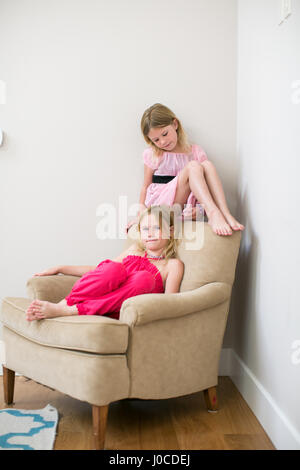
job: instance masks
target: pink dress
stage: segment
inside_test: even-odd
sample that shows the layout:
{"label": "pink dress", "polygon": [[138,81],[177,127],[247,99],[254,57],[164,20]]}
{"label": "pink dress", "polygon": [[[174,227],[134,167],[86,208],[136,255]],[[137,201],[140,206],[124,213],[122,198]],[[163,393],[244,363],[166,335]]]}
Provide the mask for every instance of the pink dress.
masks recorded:
{"label": "pink dress", "polygon": [[122,304],[127,298],[147,293],[164,293],[164,284],[159,269],[148,258],[146,250],[144,256],[133,255],[129,255],[124,258],[122,262],[117,262],[107,259],[98,264],[96,268],[86,273],[74,284],[70,294],[66,297],[67,305],[72,305],[76,304],[79,315],[105,315],[119,320],[119,315]]}
{"label": "pink dress", "polygon": [[[154,175],[165,175],[176,176],[169,182],[164,184],[158,183],[152,183],[148,186],[145,201],[145,206],[158,205],[163,204],[171,206],[174,202],[177,186],[179,172],[185,167],[187,163],[193,160],[199,161],[201,163],[206,160],[208,160],[206,153],[199,145],[193,144],[191,154],[180,153],[164,152],[161,157],[155,157],[151,148],[144,149],[143,158],[145,164],[149,167],[154,170]],[[192,204],[182,211],[187,212],[190,207],[194,207],[198,203],[200,203],[191,191],[185,204]]]}

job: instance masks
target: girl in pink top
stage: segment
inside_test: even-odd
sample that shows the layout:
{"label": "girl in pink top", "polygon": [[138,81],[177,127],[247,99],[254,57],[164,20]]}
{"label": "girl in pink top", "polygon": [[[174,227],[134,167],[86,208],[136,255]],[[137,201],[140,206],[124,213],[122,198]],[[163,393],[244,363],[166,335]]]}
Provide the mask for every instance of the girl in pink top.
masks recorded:
{"label": "girl in pink top", "polygon": [[[183,211],[183,216],[190,215],[195,220],[197,204],[201,204],[208,218],[208,223],[217,235],[231,235],[232,231],[243,230],[244,226],[237,221],[231,214],[227,205],[222,185],[213,163],[209,161],[205,152],[199,145],[188,143],[187,137],[179,120],[171,110],[165,106],[159,103],[150,107],[144,112],[141,122],[141,129],[144,137],[149,146],[143,153],[144,167],[144,181],[140,195],[140,204],[141,210],[152,205],[161,204],[171,205],[178,204],[182,207],[186,205]],[[127,229],[138,220],[134,219],[127,225]]]}

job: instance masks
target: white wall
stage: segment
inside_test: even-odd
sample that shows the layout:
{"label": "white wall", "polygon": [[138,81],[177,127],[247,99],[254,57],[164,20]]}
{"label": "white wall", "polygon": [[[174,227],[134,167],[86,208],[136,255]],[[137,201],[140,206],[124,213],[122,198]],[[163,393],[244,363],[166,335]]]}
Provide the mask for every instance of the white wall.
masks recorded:
{"label": "white wall", "polygon": [[85,1],[63,0],[2,0],[0,4],[0,79],[7,83],[7,103],[0,106],[0,125],[5,133],[5,144],[0,149],[0,190],[1,212],[0,248],[1,270],[0,296],[26,296],[25,282],[33,273],[56,264],[95,264],[108,257],[113,257],[122,250],[123,240],[98,240],[96,234],[96,209],[103,202],[114,204],[118,211],[118,197],[128,195],[128,205],[138,202],[143,176],[142,152],[146,145],[140,133],[140,120],[144,110],[156,102],[164,103],[177,113],[192,140],[203,146],[221,175],[231,210],[235,212],[236,198],[236,0],[175,0],[163,1],[129,0],[89,0]]}
{"label": "white wall", "polygon": [[[299,245],[299,218],[300,132],[300,82],[297,90],[292,88],[296,80],[300,80],[300,0],[293,0],[293,13],[285,23],[278,27],[278,2],[273,0],[239,0],[238,26],[238,170],[239,200],[238,215],[246,225],[241,247],[235,286],[238,293],[233,311],[231,335],[237,366],[235,381],[264,426],[277,448],[300,448],[300,409],[299,405],[300,367],[299,268],[300,264]],[[299,349],[294,364],[291,355]],[[293,349],[293,344],[298,339],[297,349]]]}

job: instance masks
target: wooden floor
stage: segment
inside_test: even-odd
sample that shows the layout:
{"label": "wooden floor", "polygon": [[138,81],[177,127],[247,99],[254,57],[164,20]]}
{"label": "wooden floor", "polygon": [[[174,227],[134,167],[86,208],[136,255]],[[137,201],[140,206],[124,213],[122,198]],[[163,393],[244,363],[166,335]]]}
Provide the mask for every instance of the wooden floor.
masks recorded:
{"label": "wooden floor", "polygon": [[[215,414],[207,412],[202,392],[182,397],[162,400],[132,400],[120,401],[110,404],[108,418],[105,445],[105,449],[112,450],[165,450],[275,450],[274,446],[229,377],[219,377],[218,393],[219,405],[219,411]],[[12,406],[5,406],[3,396],[2,377],[0,377],[0,408],[39,409],[44,407],[49,403],[58,409],[59,415],[59,423],[54,450],[84,450],[93,448],[92,423],[91,406],[43,386],[21,376],[16,376],[14,402]]]}

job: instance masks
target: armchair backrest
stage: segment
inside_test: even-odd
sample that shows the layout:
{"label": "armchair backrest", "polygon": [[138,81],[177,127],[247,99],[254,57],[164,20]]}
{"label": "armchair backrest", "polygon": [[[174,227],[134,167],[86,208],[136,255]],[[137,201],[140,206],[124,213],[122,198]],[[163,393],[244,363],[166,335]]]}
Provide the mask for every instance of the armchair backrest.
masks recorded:
{"label": "armchair backrest", "polygon": [[[184,221],[181,232],[177,231],[179,240],[178,253],[178,257],[184,262],[185,266],[184,274],[180,288],[180,292],[192,290],[212,282],[223,282],[232,286],[234,281],[236,265],[241,239],[241,231],[234,232],[229,236],[220,236],[214,233],[207,222],[197,221]],[[132,225],[129,231],[125,242],[124,249],[128,248],[136,239],[138,234],[137,225]]]}

